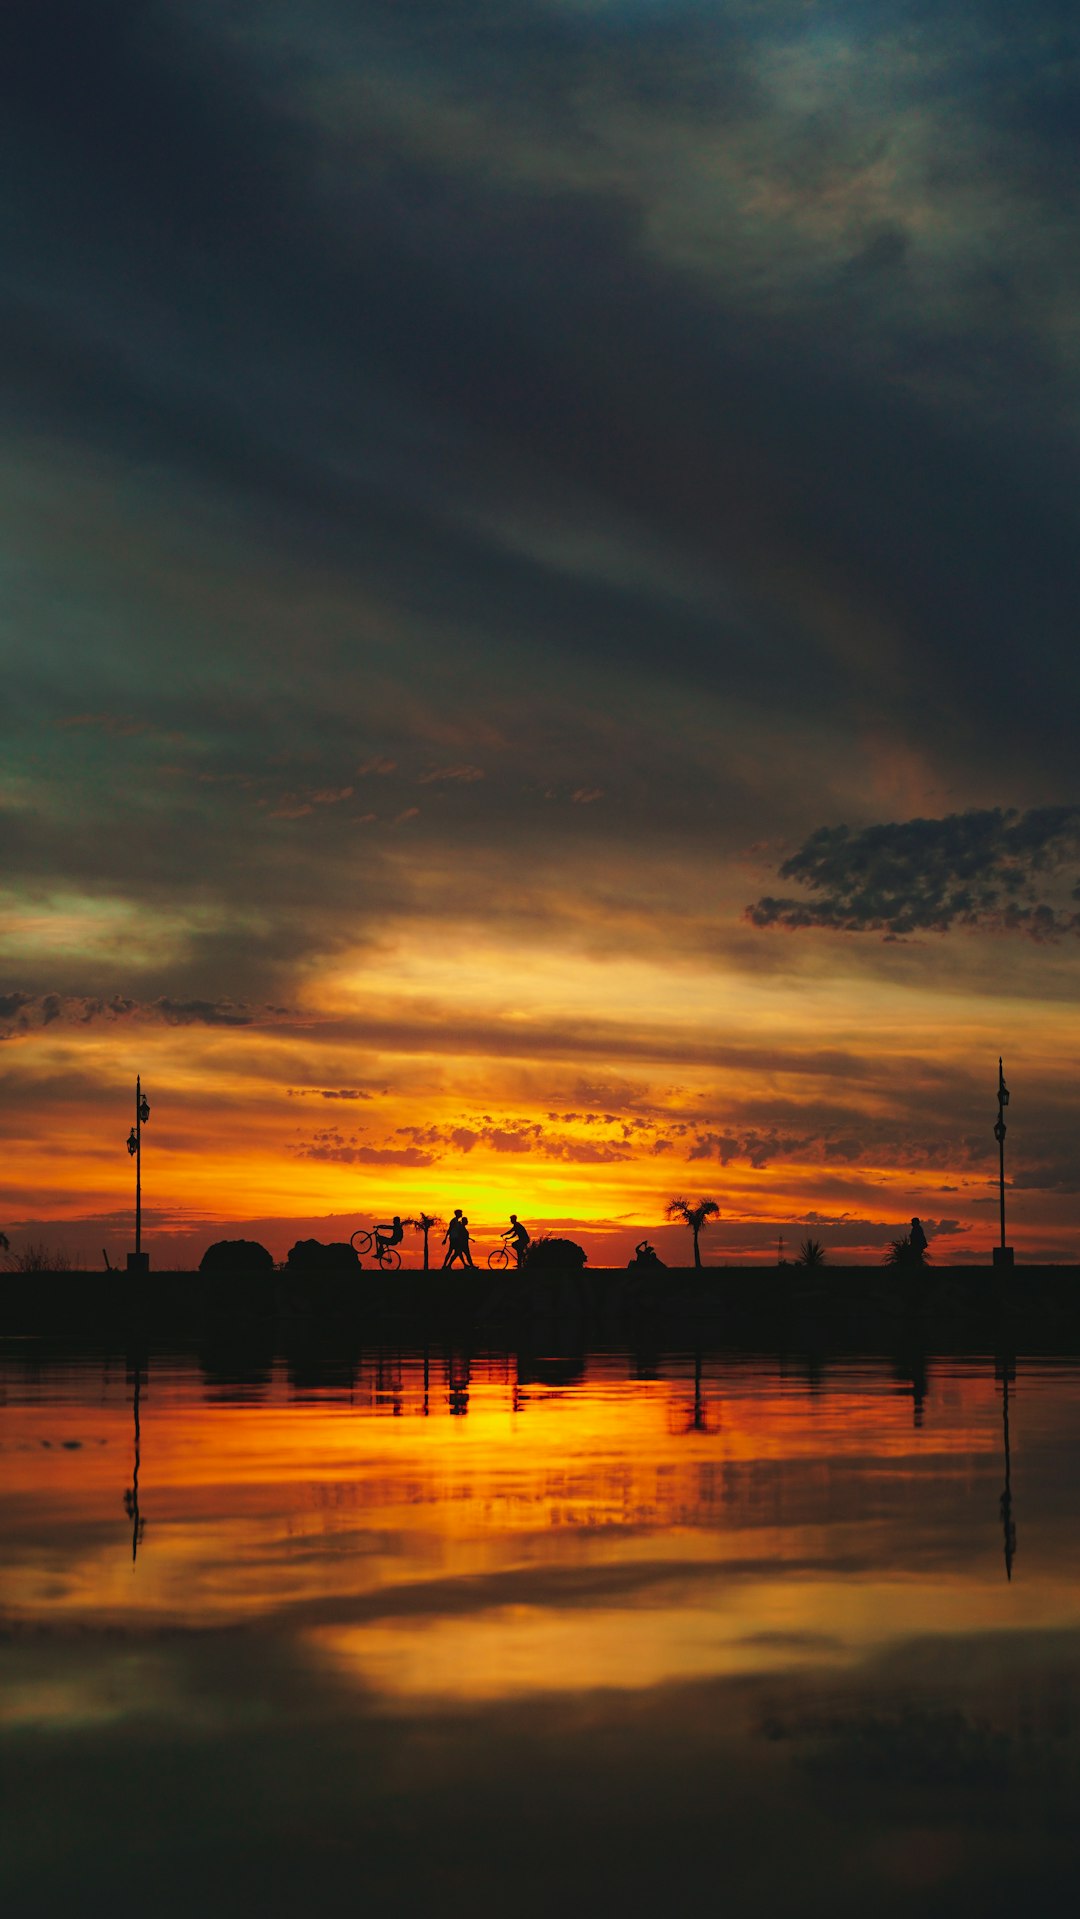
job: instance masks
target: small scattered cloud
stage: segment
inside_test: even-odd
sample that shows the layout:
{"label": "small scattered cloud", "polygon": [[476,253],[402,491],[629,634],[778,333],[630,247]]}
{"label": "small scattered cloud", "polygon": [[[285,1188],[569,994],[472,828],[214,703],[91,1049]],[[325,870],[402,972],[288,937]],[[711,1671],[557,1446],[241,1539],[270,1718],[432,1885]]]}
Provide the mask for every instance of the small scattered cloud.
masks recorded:
{"label": "small scattered cloud", "polygon": [[472,1125],[415,1127],[405,1126],[397,1129],[399,1135],[410,1138],[441,1156],[451,1152],[469,1155],[478,1147],[506,1156],[528,1156],[547,1161],[578,1164],[604,1164],[623,1161],[633,1156],[623,1130],[618,1139],[581,1138],[569,1133],[551,1131],[539,1122],[509,1119],[497,1120],[486,1116]]}
{"label": "small scattered cloud", "polygon": [[356,1088],[288,1087],[286,1096],[300,1098],[309,1097],[337,1101],[370,1101],[376,1096],[368,1090]]}
{"label": "small scattered cloud", "polygon": [[693,1140],[687,1155],[690,1161],[715,1158],[724,1166],[744,1159],[756,1170],[765,1169],[773,1158],[815,1158],[820,1145],[819,1136],[814,1134],[787,1135],[774,1131],[764,1133],[752,1129],[741,1133],[705,1131]]}
{"label": "small scattered cloud", "polygon": [[257,1007],[227,999],[161,997],[142,1002],[119,995],[108,998],[12,992],[0,996],[0,1040],[9,1039],[51,1026],[56,1022],[79,1027],[100,1020],[111,1022],[131,1020],[175,1026],[196,1025],[227,1027],[247,1027],[282,1017],[284,1008]]}
{"label": "small scattered cloud", "polygon": [[317,1138],[296,1148],[296,1156],[307,1160],[336,1163],[407,1168],[418,1168],[435,1164],[434,1156],[418,1147],[388,1148],[321,1138]]}
{"label": "small scattered cloud", "polygon": [[854,933],[876,931],[894,939],[924,932],[946,932],[955,926],[1019,933],[1040,942],[1080,930],[1080,805],[972,810],[940,818],[878,824],[856,832],[843,825],[819,828],[779,869],[779,877],[805,886],[810,898],[764,896],[746,910],[745,918],[758,927],[821,928]]}
{"label": "small scattered cloud", "polygon": [[469,784],[483,780],[485,776],[483,769],[471,764],[463,763],[438,768],[421,775],[420,784],[453,783]]}
{"label": "small scattered cloud", "polygon": [[58,723],[63,729],[96,729],[116,737],[130,737],[153,730],[149,722],[131,716],[118,713],[84,713],[63,718]]}
{"label": "small scattered cloud", "polygon": [[287,819],[292,820],[301,818],[311,815],[315,809],[310,803],[297,801],[294,796],[286,795],[269,817],[275,819]]}
{"label": "small scattered cloud", "polygon": [[275,819],[296,819],[311,815],[316,808],[336,805],[352,797],[354,792],[352,784],[339,788],[314,789],[304,793],[285,793],[269,817]]}

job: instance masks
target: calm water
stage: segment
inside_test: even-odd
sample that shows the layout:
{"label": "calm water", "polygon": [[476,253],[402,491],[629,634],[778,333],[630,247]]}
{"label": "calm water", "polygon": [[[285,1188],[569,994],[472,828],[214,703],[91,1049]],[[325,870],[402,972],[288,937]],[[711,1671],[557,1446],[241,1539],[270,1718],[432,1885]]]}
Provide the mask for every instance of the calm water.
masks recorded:
{"label": "calm water", "polygon": [[294,1913],[331,1898],[374,1912],[657,1910],[704,1902],[739,1913],[1046,1911],[1074,1885],[1080,1744],[1080,1365],[1022,1361],[1008,1384],[992,1360],[932,1361],[914,1377],[882,1361],[808,1370],[767,1358],[666,1356],[643,1379],[624,1355],[595,1355],[577,1370],[496,1355],[369,1353],[351,1366],[274,1364],[247,1383],[191,1361],[40,1361],[10,1344],[0,1360],[3,1542],[0,1732],[3,1908],[14,1915]]}

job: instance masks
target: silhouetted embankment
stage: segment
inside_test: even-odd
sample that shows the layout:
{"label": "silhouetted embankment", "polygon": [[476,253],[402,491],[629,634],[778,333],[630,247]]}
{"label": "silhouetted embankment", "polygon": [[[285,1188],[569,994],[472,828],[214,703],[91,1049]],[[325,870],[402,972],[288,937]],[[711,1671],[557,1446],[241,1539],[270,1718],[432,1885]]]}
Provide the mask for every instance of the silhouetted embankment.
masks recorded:
{"label": "silhouetted embankment", "polygon": [[362,1332],[365,1338],[460,1328],[494,1344],[517,1339],[522,1328],[581,1326],[591,1340],[619,1339],[651,1328],[663,1341],[821,1345],[839,1350],[888,1349],[915,1327],[942,1350],[1080,1348],[1080,1266],[1021,1266],[1007,1272],[987,1267],[929,1267],[905,1274],[883,1267],[728,1267],[630,1272],[623,1268],[493,1274],[485,1270],[362,1272],[347,1277],[279,1271],[243,1277],[181,1271],[7,1274],[0,1279],[0,1334],[7,1336],[72,1336],[123,1347],[134,1335],[160,1345],[198,1343],[211,1337],[265,1351],[277,1345],[277,1328],[319,1327],[323,1346]]}

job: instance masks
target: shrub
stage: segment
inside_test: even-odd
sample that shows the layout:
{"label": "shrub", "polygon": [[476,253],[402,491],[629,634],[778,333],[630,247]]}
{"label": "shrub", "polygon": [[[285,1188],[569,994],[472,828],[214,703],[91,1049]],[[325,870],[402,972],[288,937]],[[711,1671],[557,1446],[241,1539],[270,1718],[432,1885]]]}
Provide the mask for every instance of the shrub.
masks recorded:
{"label": "shrub", "polygon": [[274,1261],[269,1251],[259,1243],[243,1239],[217,1241],[207,1248],[200,1262],[199,1272],[214,1274],[239,1274],[269,1276],[273,1273]]}
{"label": "shrub", "polygon": [[912,1245],[910,1232],[891,1241],[884,1255],[884,1263],[891,1266],[908,1267],[918,1267],[928,1262],[930,1255],[928,1251],[921,1251]]}
{"label": "shrub", "polygon": [[587,1256],[583,1248],[569,1239],[543,1235],[531,1243],[525,1255],[524,1266],[529,1269],[581,1269],[587,1262]]}
{"label": "shrub", "polygon": [[75,1269],[75,1261],[71,1255],[58,1248],[51,1248],[43,1242],[30,1241],[22,1250],[7,1250],[5,1263],[14,1271],[27,1274],[68,1272]]}
{"label": "shrub", "polygon": [[290,1270],[320,1273],[345,1273],[358,1271],[362,1264],[355,1248],[348,1242],[323,1243],[313,1239],[297,1241],[288,1253],[287,1263]]}

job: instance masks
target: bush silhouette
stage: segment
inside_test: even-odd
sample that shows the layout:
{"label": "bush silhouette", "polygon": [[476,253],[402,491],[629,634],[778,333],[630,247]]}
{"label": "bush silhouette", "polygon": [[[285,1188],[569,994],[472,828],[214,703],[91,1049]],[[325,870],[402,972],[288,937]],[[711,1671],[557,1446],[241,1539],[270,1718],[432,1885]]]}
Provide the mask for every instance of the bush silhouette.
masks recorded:
{"label": "bush silhouette", "polygon": [[21,1249],[11,1249],[6,1236],[0,1235],[3,1240],[4,1262],[11,1270],[24,1274],[59,1273],[75,1270],[75,1261],[70,1254],[58,1248],[53,1248],[40,1241],[30,1241]]}
{"label": "bush silhouette", "polygon": [[543,1235],[531,1243],[526,1252],[524,1262],[525,1268],[531,1270],[537,1269],[541,1270],[574,1268],[581,1269],[587,1262],[587,1256],[583,1248],[571,1240],[547,1235]]}
{"label": "bush silhouette", "polygon": [[354,1247],[346,1242],[323,1243],[313,1239],[297,1241],[288,1253],[287,1263],[290,1270],[318,1273],[346,1273],[360,1271],[361,1261]]}
{"label": "bush silhouette", "polygon": [[200,1262],[199,1271],[210,1274],[272,1275],[274,1268],[273,1256],[261,1243],[244,1239],[216,1241],[207,1248]]}
{"label": "bush silhouette", "polygon": [[890,1266],[907,1267],[920,1267],[930,1259],[929,1252],[913,1246],[910,1233],[902,1235],[891,1241],[885,1254],[883,1263]]}

